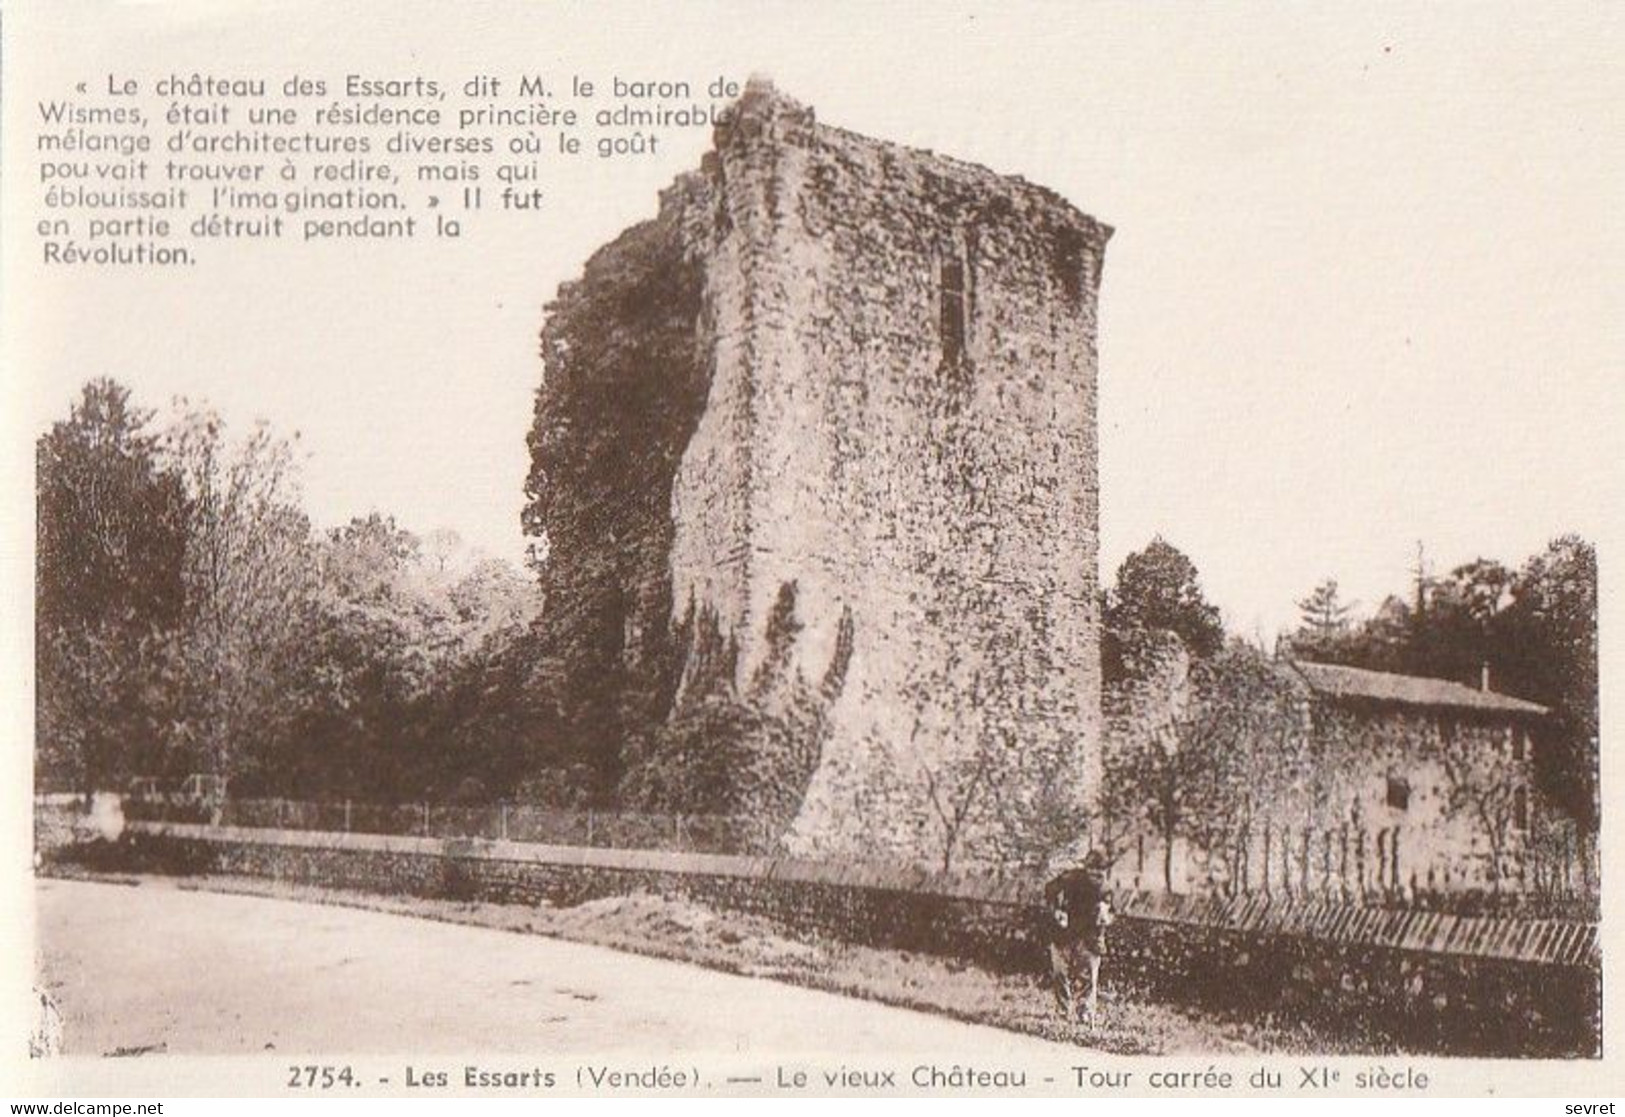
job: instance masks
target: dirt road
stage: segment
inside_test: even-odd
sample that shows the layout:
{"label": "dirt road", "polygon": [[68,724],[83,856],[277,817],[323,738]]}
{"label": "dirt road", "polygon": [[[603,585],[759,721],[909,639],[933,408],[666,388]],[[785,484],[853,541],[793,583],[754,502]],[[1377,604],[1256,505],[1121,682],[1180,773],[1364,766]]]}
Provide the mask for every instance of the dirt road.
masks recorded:
{"label": "dirt road", "polygon": [[191,891],[151,879],[136,886],[42,879],[37,889],[41,972],[63,1015],[64,1054],[188,1054],[466,1052],[574,1054],[622,1051],[743,1055],[780,1051],[880,1054],[925,1051],[1064,1060],[1077,1049],[994,1029],[780,984],[553,939],[347,908]]}

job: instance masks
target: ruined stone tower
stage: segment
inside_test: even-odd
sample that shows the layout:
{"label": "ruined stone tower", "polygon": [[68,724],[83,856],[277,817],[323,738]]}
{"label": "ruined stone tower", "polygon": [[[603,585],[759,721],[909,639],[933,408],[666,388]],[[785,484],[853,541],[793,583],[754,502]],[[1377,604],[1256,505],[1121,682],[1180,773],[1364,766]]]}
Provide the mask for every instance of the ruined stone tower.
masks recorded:
{"label": "ruined stone tower", "polygon": [[898,857],[957,865],[1021,860],[1039,827],[1094,786],[1099,750],[1096,295],[1108,230],[1048,190],[976,166],[819,125],[811,110],[754,81],[699,169],[663,192],[659,215],[601,250],[549,308],[526,524],[547,539],[548,619],[559,633],[561,685],[598,716],[606,767],[627,788],[674,806],[758,814],[776,824],[784,848],[807,855]]}

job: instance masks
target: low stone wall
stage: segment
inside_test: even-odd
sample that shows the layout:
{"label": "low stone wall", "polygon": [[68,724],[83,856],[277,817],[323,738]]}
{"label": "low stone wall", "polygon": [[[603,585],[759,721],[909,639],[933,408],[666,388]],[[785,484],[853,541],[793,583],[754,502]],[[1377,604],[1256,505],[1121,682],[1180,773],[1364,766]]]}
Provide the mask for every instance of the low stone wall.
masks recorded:
{"label": "low stone wall", "polygon": [[36,797],[33,813],[33,838],[35,850],[42,856],[51,856],[57,851],[74,843],[78,836],[76,832],[83,816],[82,801],[80,797],[54,795],[49,797]]}
{"label": "low stone wall", "polygon": [[[1454,917],[1425,912],[1393,912],[1328,902],[1123,897],[1106,979],[1131,994],[1274,1022],[1322,1023],[1338,1035],[1358,1035],[1361,1050],[1539,1057],[1597,1056],[1600,1052],[1600,958],[1596,926],[1576,923]],[[231,873],[392,894],[563,906],[634,891],[689,898],[715,907],[767,916],[792,928],[860,944],[958,957],[1001,973],[1042,973],[1047,964],[1036,884],[868,865],[842,866],[782,859],[354,834],[238,829],[162,823],[130,823],[124,840],[99,856],[130,870]]]}

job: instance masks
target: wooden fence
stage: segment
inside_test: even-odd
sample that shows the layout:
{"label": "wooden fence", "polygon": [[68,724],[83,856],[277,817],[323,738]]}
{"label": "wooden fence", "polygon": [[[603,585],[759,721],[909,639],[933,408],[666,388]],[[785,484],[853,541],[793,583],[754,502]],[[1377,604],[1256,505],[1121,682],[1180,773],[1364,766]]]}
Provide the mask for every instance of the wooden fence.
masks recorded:
{"label": "wooden fence", "polygon": [[161,797],[125,799],[124,810],[130,820],[189,822],[258,829],[302,830],[441,838],[473,838],[555,845],[726,853],[754,852],[769,847],[774,837],[764,820],[740,816],[562,809],[510,803],[466,806],[422,802],[387,804],[348,800],[227,799],[215,804]]}
{"label": "wooden fence", "polygon": [[[1318,897],[1373,903],[1401,903],[1420,907],[1461,906],[1464,898],[1477,898],[1479,907],[1490,908],[1540,900],[1595,907],[1601,888],[1596,841],[1582,839],[1570,829],[1550,832],[1538,840],[1521,836],[1504,851],[1498,864],[1484,851],[1439,850],[1399,826],[1368,828],[1258,825],[1239,829],[1229,840],[1207,850],[1176,844],[1173,890],[1219,896]],[[1137,892],[1165,891],[1162,842],[1143,833],[1117,856],[1114,881]]]}

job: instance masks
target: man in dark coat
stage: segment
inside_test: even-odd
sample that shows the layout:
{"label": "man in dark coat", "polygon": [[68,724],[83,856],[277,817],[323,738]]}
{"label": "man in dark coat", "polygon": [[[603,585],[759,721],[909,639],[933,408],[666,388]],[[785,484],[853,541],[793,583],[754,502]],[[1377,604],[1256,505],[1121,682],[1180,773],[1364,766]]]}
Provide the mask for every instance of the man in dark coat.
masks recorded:
{"label": "man in dark coat", "polygon": [[1106,928],[1112,920],[1109,891],[1105,879],[1106,860],[1097,851],[1091,851],[1080,866],[1065,869],[1050,880],[1045,889],[1046,918],[1055,995],[1060,1008],[1069,1021],[1076,1016],[1076,985],[1086,974],[1088,983],[1084,1004],[1087,1021],[1093,1025],[1096,1014],[1100,963],[1106,949]]}

